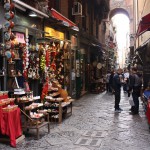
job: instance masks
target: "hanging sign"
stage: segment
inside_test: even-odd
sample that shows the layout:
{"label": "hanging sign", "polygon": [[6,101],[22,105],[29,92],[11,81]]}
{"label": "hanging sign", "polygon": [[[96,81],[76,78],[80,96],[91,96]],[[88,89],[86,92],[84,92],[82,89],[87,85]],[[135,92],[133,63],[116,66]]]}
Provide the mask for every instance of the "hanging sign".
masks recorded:
{"label": "hanging sign", "polygon": [[77,46],[77,38],[75,36],[71,36],[71,47],[72,49]]}
{"label": "hanging sign", "polygon": [[19,43],[25,43],[25,41],[24,34],[22,33],[16,33],[16,41]]}
{"label": "hanging sign", "polygon": [[64,33],[56,30],[52,28],[48,27],[46,27],[45,26],[44,31],[48,33],[45,33],[45,36],[49,36],[62,40],[66,39],[64,37]]}

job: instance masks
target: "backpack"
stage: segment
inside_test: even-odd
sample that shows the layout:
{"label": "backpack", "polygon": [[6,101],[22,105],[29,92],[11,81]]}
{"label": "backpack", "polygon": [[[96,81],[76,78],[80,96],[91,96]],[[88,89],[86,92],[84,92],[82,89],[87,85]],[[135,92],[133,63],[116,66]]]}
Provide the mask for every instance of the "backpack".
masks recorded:
{"label": "backpack", "polygon": [[134,87],[137,87],[142,85],[142,81],[140,77],[136,74],[134,74]]}

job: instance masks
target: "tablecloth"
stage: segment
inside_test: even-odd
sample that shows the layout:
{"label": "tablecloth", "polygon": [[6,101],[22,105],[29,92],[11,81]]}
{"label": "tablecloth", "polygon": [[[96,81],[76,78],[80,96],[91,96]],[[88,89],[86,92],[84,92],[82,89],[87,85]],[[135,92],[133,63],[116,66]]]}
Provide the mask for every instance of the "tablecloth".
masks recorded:
{"label": "tablecloth", "polygon": [[20,112],[21,114],[20,109],[21,108],[16,108],[16,109],[9,112],[3,112],[5,111],[1,110],[2,115],[1,122],[1,131],[2,135],[6,135],[10,137],[10,143],[12,147],[16,147],[16,138],[17,138],[22,135],[21,123]]}

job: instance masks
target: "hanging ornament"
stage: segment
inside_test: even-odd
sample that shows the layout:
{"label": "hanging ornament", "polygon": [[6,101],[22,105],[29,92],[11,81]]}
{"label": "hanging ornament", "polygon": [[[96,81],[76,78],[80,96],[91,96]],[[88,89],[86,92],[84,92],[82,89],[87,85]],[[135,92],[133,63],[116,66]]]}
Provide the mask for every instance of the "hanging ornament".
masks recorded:
{"label": "hanging ornament", "polygon": [[46,66],[49,67],[50,63],[50,50],[48,50],[50,49],[46,50]]}
{"label": "hanging ornament", "polygon": [[11,41],[7,41],[5,45],[6,50],[7,49],[10,49],[11,47]]}
{"label": "hanging ornament", "polygon": [[6,21],[4,25],[6,29],[9,29],[14,27],[14,22],[10,21]]}
{"label": "hanging ornament", "polygon": [[42,55],[40,61],[41,59],[40,63],[40,67],[42,71],[45,71],[46,64],[46,60],[44,55]]}
{"label": "hanging ornament", "polygon": [[5,50],[5,55],[7,58],[8,59],[12,58],[11,57],[11,53],[8,49],[6,52]]}
{"label": "hanging ornament", "polygon": [[11,52],[11,58],[14,59],[15,58],[15,54],[14,50],[9,51]]}
{"label": "hanging ornament", "polygon": [[7,2],[4,4],[4,9],[7,11],[9,11],[13,9],[14,8],[14,4],[12,3],[9,2],[11,1]]}
{"label": "hanging ornament", "polygon": [[7,0],[4,5],[4,9],[7,11],[4,16],[4,17],[6,20],[5,24],[4,25],[4,26],[6,29],[7,30],[4,35],[5,44],[6,52],[5,50],[5,55],[9,61],[12,61],[11,57],[12,58],[14,58],[14,52],[13,50],[14,46],[11,41],[15,39],[15,37],[13,33],[12,34],[11,30],[14,26],[14,22],[12,20],[14,17],[14,13],[15,12],[11,11],[14,7],[14,4],[10,2],[12,1],[8,0]]}
{"label": "hanging ornament", "polygon": [[5,18],[6,20],[10,20],[14,18],[14,14],[11,10],[10,12],[5,13]]}

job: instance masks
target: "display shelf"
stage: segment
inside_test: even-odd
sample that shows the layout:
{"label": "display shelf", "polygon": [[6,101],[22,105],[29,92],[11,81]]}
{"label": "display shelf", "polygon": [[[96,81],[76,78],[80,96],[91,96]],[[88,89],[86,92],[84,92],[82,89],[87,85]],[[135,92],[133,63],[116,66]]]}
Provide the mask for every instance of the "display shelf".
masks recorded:
{"label": "display shelf", "polygon": [[[62,121],[62,109],[61,104],[63,100],[64,99],[60,100],[62,99],[58,100],[60,99],[56,100],[56,97],[55,99],[51,99],[51,98],[52,97],[48,96],[45,98],[47,102],[48,101],[50,103],[57,103],[57,108],[55,107],[48,106],[44,108],[46,108],[52,111],[47,111],[51,113],[54,108],[57,109],[58,109],[58,122],[61,123]],[[52,116],[50,113],[50,121],[52,121]],[[61,94],[59,93],[60,94],[56,96],[58,96]]]}
{"label": "display shelf", "polygon": [[37,109],[41,107],[43,107],[43,103],[33,103],[30,105],[25,107],[26,112],[27,111],[31,111],[35,109]]}
{"label": "display shelf", "polygon": [[72,115],[72,103],[74,100],[70,98],[72,97],[67,97],[67,102],[64,101],[64,98],[60,97],[60,93],[58,96],[57,94],[57,99],[55,96],[55,98],[51,96],[47,96],[45,97],[46,101],[44,107],[45,105],[45,109],[47,109],[50,116],[50,121],[55,122],[61,123],[63,119]]}
{"label": "display shelf", "polygon": [[[36,118],[32,118],[28,116],[23,112],[27,119],[28,118],[28,120],[26,120],[23,124],[22,128],[27,130],[28,132],[30,128],[31,129],[36,129],[36,136],[38,140],[39,138],[39,129],[45,126],[49,127],[48,128],[48,134],[50,131],[50,127],[49,118],[49,114],[48,113],[44,113],[41,117]],[[47,121],[45,121],[45,116],[47,119]]]}
{"label": "display shelf", "polygon": [[56,97],[60,95],[60,93],[58,92],[54,92],[56,93],[49,94],[49,96]]}
{"label": "display shelf", "polygon": [[24,119],[22,117],[23,123],[23,124],[22,128],[25,129],[27,130],[25,131],[29,131],[31,129],[36,129],[36,136],[38,140],[39,138],[39,129],[45,126],[48,126],[48,133],[50,132],[49,115],[47,112],[48,111],[43,110],[43,103],[36,102],[36,101],[40,101],[40,96],[33,97],[33,95],[29,95],[33,93],[32,92],[27,93],[28,97],[27,96],[19,97],[17,100],[18,103],[21,109],[21,111],[23,115]]}

